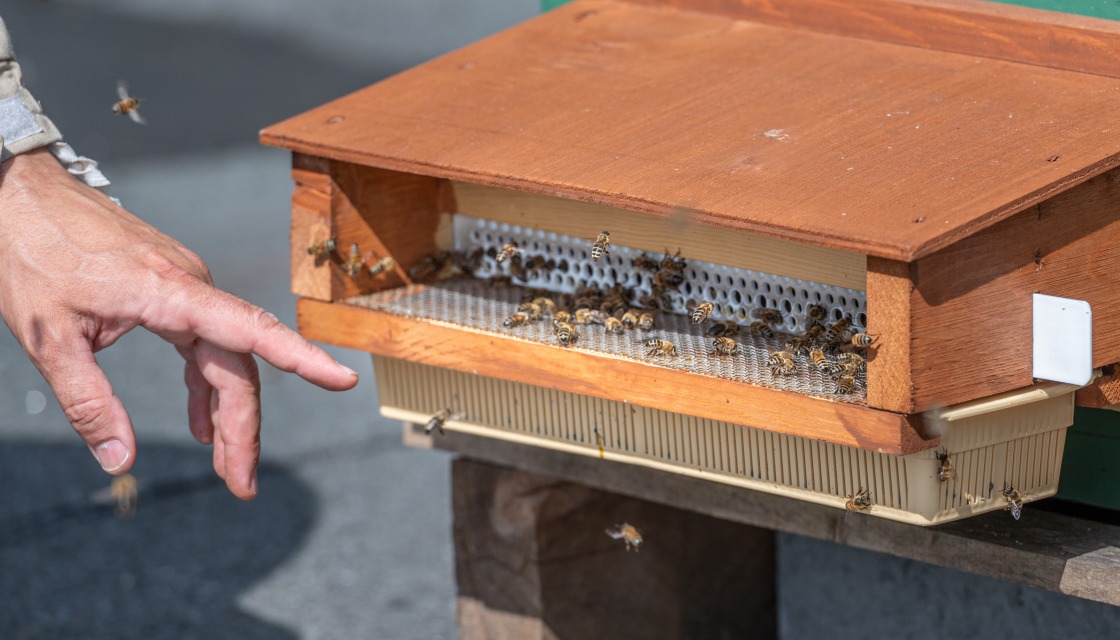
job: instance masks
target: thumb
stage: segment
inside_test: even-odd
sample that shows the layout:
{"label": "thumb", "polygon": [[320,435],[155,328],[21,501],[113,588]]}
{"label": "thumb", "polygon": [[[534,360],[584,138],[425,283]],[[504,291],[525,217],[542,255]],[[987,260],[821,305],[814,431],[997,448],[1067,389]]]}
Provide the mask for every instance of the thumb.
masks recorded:
{"label": "thumb", "polygon": [[67,343],[45,351],[49,356],[37,358],[35,363],[52,389],[66,416],[79,436],[84,440],[98,462],[106,472],[117,475],[127,472],[135,460],[135,438],[131,422],[121,401],[114,394],[108,379],[97,363],[89,344],[83,338],[77,337]]}

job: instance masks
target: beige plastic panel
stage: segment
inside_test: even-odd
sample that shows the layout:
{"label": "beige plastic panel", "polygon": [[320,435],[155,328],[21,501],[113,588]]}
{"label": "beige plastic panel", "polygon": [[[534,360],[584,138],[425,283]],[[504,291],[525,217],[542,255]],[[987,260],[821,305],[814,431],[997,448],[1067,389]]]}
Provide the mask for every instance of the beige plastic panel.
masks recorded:
{"label": "beige plastic panel", "polygon": [[[450,408],[455,414],[444,428],[494,438],[645,466],[843,508],[847,496],[868,487],[874,505],[867,514],[926,526],[1007,507],[1002,491],[1005,482],[1017,488],[1028,502],[1055,494],[1067,429],[1073,421],[1073,393],[951,423],[941,439],[953,462],[954,478],[944,482],[938,481],[936,451],[894,456],[721,422],[386,358],[373,357],[383,416],[421,424],[442,408]],[[597,444],[596,430],[602,437],[602,451]]]}

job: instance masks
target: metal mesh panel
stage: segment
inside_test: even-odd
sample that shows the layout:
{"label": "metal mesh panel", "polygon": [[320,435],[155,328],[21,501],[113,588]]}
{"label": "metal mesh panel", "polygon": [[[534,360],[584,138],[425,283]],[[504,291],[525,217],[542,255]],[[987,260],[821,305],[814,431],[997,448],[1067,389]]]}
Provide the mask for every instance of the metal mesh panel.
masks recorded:
{"label": "metal mesh panel", "polygon": [[[796,333],[805,330],[805,313],[808,306],[814,304],[824,305],[833,321],[850,314],[855,328],[862,331],[866,326],[866,293],[862,291],[689,259],[679,291],[670,291],[671,311],[685,314],[700,301],[709,300],[716,306],[711,318],[746,323],[753,308],[778,309],[785,314],[786,332]],[[454,218],[454,241],[456,250],[467,251],[475,247],[496,247],[513,240],[528,255],[540,255],[567,264],[567,269],[555,269],[537,276],[529,285],[556,292],[572,292],[576,286],[585,283],[604,288],[618,283],[633,287],[641,295],[650,294],[653,274],[635,269],[632,262],[644,252],[611,242],[610,254],[595,261],[589,256],[593,239],[580,238],[457,214]],[[492,260],[486,260],[476,275],[483,277],[506,273]]]}
{"label": "metal mesh panel", "polygon": [[[740,353],[735,356],[710,356],[713,340],[703,335],[705,325],[693,325],[687,317],[673,314],[661,314],[656,317],[654,330],[647,331],[634,330],[612,335],[599,325],[579,325],[580,337],[573,349],[614,355],[705,376],[716,377],[810,395],[827,397],[854,404],[866,404],[865,376],[859,375],[855,392],[847,396],[834,395],[836,383],[821,373],[805,355],[794,356],[796,373],[790,376],[772,376],[767,362],[770,352],[782,349],[782,335],[771,338],[750,335],[745,329],[736,337]],[[493,286],[476,279],[460,278],[441,281],[427,286],[409,287],[347,299],[347,303],[402,315],[493,332],[535,342],[558,345],[548,318],[512,329],[505,329],[502,323],[525,297],[525,289],[513,286]],[[641,343],[648,338],[660,338],[674,342],[680,356],[646,356],[649,350]]]}

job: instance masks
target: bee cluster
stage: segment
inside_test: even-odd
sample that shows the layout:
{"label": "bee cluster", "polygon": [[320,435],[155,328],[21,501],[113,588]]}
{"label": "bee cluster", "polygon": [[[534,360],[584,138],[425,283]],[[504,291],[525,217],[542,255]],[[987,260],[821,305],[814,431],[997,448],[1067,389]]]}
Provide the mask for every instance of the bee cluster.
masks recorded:
{"label": "bee cluster", "polygon": [[337,239],[332,237],[309,246],[307,250],[307,254],[317,258],[321,257],[335,262],[352,278],[357,277],[364,271],[374,278],[392,270],[396,264],[395,259],[390,256],[377,256],[371,252],[367,253],[362,252],[358,243],[351,243],[348,252],[344,255],[338,252]]}

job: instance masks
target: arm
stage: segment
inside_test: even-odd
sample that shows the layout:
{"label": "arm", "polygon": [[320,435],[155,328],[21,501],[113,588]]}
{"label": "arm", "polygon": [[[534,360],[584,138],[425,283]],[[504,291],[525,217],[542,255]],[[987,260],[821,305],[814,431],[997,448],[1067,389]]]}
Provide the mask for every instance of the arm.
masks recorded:
{"label": "arm", "polygon": [[[92,355],[138,325],[172,343],[185,360],[189,427],[197,440],[214,445],[214,468],[235,495],[246,500],[255,496],[260,431],[259,378],[254,353],[277,367],[331,390],[344,390],[355,386],[358,376],[281,324],[272,314],[213,287],[207,268],[196,254],[118,206],[103,194],[71,176],[48,149],[41,147],[28,149],[0,163],[0,315],[50,385],[66,415],[105,471],[123,475],[135,461],[135,436],[128,415]],[[0,74],[12,68],[7,39],[0,23],[0,66]],[[39,141],[52,142],[50,133]]]}

